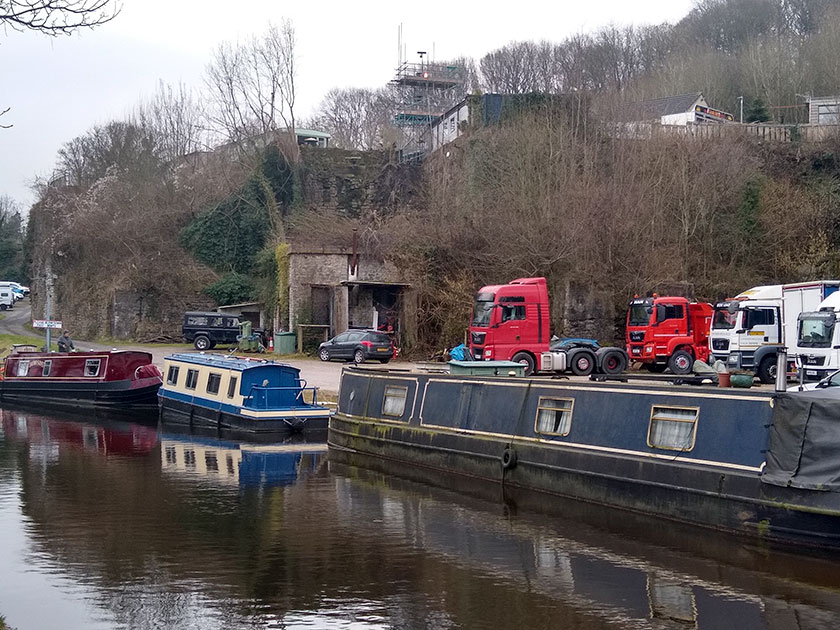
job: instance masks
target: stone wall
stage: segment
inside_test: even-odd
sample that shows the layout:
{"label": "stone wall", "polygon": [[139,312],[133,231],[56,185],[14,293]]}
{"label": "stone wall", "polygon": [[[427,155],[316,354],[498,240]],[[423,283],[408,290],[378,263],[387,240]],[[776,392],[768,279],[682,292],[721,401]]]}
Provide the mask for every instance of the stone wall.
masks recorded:
{"label": "stone wall", "polygon": [[555,296],[551,312],[562,313],[560,334],[564,337],[576,337],[593,338],[604,344],[613,344],[622,341],[616,339],[615,312],[612,295],[608,291],[600,290],[590,285],[583,285],[567,280],[559,289],[549,294]]}

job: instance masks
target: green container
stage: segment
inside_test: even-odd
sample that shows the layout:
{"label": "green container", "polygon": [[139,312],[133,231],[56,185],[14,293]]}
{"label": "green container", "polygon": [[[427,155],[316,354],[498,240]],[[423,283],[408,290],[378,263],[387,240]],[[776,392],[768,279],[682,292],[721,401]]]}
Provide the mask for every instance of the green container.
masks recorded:
{"label": "green container", "polygon": [[526,366],[520,363],[509,361],[462,361],[452,360],[448,362],[450,369],[450,374],[457,375],[490,376],[513,376],[524,377]]}
{"label": "green container", "polygon": [[754,378],[754,374],[730,374],[730,382],[732,387],[741,388],[748,388],[752,387]]}
{"label": "green container", "polygon": [[292,354],[296,352],[297,334],[294,332],[282,332],[274,334],[275,353],[280,354]]}

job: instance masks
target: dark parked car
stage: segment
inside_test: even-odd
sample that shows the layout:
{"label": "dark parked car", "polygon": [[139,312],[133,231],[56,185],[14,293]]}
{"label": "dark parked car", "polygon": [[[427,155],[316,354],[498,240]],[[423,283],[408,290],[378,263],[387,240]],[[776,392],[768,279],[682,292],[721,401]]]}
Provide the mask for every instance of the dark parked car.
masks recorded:
{"label": "dark parked car", "polygon": [[361,363],[368,359],[375,359],[386,364],[394,355],[394,347],[390,337],[386,333],[368,330],[348,330],[319,345],[318,357],[323,361],[334,359],[352,360],[356,363]]}
{"label": "dark parked car", "polygon": [[187,341],[192,342],[195,348],[202,351],[211,349],[218,344],[235,344],[240,333],[239,322],[237,317],[216,312],[185,312],[181,332]]}

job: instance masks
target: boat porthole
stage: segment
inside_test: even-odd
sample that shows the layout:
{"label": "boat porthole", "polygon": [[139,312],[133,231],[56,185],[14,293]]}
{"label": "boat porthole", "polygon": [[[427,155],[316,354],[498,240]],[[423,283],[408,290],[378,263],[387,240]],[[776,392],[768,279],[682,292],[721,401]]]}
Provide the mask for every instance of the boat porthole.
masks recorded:
{"label": "boat porthole", "polygon": [[511,469],[516,466],[517,461],[517,457],[516,452],[513,448],[509,447],[504,449],[501,459],[502,468],[506,470]]}

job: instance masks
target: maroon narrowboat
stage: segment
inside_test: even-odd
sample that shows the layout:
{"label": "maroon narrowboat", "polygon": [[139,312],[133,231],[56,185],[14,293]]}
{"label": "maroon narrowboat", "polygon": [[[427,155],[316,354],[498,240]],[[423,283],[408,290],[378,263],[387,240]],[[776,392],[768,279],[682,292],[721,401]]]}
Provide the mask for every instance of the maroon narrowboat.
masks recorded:
{"label": "maroon narrowboat", "polygon": [[109,406],[157,406],[157,393],[162,381],[158,368],[152,364],[152,355],[148,352],[113,350],[58,353],[15,351],[4,360],[4,372],[0,381],[0,401],[27,403],[35,402],[53,404]]}

